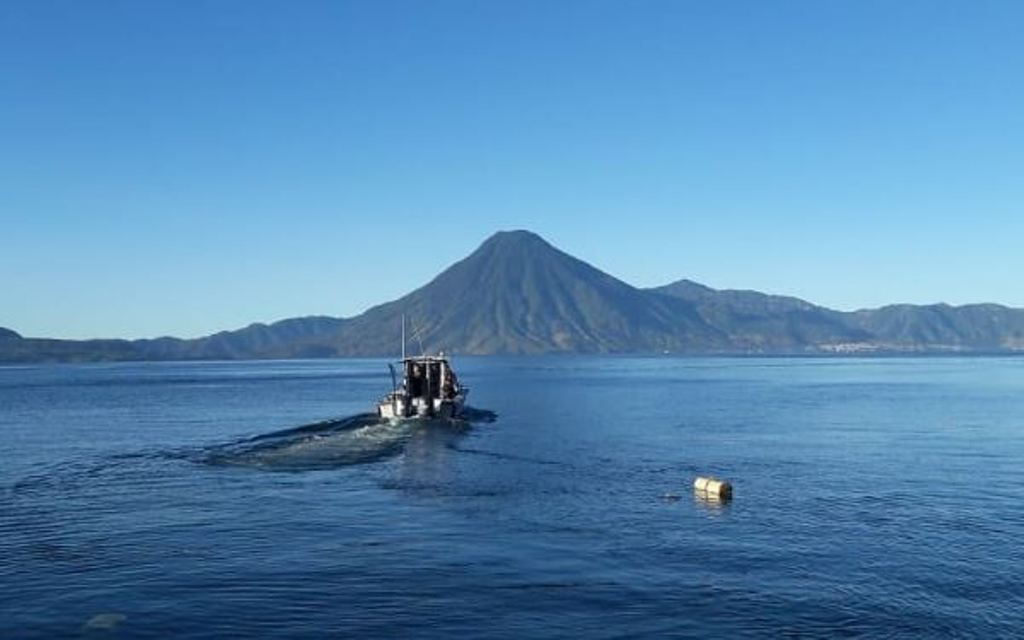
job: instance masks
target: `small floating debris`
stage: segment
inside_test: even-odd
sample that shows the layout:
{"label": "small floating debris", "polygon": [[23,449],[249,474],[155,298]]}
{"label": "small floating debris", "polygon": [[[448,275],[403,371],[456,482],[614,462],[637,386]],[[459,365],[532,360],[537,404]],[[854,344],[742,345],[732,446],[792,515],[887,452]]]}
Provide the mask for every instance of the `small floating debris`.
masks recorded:
{"label": "small floating debris", "polygon": [[673,502],[677,501],[681,499],[681,495],[676,493],[670,492],[666,492],[661,496],[662,500],[667,501]]}
{"label": "small floating debris", "polygon": [[696,478],[694,482],[694,489],[697,494],[702,497],[706,497],[718,501],[729,501],[732,497],[732,485],[727,481],[711,477],[705,477],[701,476]]}

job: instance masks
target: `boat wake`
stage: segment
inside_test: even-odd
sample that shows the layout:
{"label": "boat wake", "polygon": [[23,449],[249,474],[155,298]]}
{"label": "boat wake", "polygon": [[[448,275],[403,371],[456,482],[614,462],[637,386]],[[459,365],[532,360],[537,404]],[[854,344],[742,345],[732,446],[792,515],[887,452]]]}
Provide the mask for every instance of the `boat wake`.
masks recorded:
{"label": "boat wake", "polygon": [[362,414],[304,425],[209,448],[201,458],[201,462],[216,466],[244,467],[276,471],[300,471],[321,470],[374,462],[403,453],[410,441],[428,438],[434,442],[439,438],[450,443],[468,432],[474,423],[492,422],[497,418],[493,412],[467,408],[461,420],[408,420],[394,421],[382,420],[373,414]]}
{"label": "boat wake", "polygon": [[106,455],[96,459],[90,458],[64,461],[36,471],[9,484],[0,485],[0,499],[34,495],[52,491],[67,495],[89,490],[98,483],[121,482],[139,483],[153,477],[169,478],[168,469],[163,465],[183,462],[220,467],[232,467],[291,472],[333,469],[375,462],[404,453],[420,456],[443,449],[457,449],[456,442],[467,434],[474,424],[494,422],[497,416],[493,412],[466,407],[461,420],[412,420],[394,421],[380,420],[375,414],[362,414],[312,423],[220,444],[200,447],[190,446],[167,449],[145,449]]}

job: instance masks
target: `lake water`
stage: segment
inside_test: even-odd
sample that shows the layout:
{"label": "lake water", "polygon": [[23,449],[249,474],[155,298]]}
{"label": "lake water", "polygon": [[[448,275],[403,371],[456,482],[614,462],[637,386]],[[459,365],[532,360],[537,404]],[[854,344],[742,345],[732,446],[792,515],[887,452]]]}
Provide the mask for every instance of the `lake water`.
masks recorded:
{"label": "lake water", "polygon": [[[471,387],[472,425],[381,425],[361,416],[391,384],[381,360],[0,367],[0,626],[2,638],[438,637],[509,638],[591,637],[1020,637],[1024,625],[1024,359],[662,359],[657,358],[457,358],[460,378]],[[730,478],[736,497],[726,504],[703,501],[690,488],[698,473]]]}

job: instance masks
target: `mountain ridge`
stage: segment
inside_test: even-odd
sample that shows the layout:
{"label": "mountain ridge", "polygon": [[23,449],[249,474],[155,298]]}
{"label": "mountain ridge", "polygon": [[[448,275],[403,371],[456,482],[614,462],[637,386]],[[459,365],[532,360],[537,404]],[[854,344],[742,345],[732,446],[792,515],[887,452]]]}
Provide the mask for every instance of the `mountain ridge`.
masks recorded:
{"label": "mountain ridge", "polygon": [[496,232],[471,253],[403,297],[374,306],[354,317],[306,316],[247,326],[194,339],[167,337],[136,340],[61,340],[27,337],[0,327],[0,362],[84,362],[88,361],[312,358],[393,355],[399,348],[399,327],[403,314],[410,319],[410,343],[430,351],[476,354],[603,353],[665,353],[719,355],[789,354],[802,355],[908,353],[1015,353],[1024,351],[1024,311],[992,303],[957,306],[896,304],[844,313],[797,298],[746,290],[716,289],[685,279],[654,288],[637,288],[563,251],[528,230]]}

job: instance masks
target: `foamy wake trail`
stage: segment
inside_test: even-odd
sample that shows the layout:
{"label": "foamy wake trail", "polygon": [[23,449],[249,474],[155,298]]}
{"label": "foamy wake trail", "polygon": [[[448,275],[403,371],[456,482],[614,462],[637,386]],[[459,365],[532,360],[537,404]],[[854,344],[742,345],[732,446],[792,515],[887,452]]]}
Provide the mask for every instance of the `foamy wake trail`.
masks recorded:
{"label": "foamy wake trail", "polygon": [[[425,421],[417,420],[391,421],[381,420],[371,414],[362,414],[345,418],[320,422],[262,435],[236,442],[210,448],[203,457],[203,462],[214,465],[246,467],[285,471],[295,471],[327,469],[376,461],[401,453],[410,439],[428,431],[433,434],[441,433],[456,437],[466,432],[471,426],[470,420],[450,421]],[[477,422],[492,422],[495,418],[494,413],[472,409],[466,416]]]}

